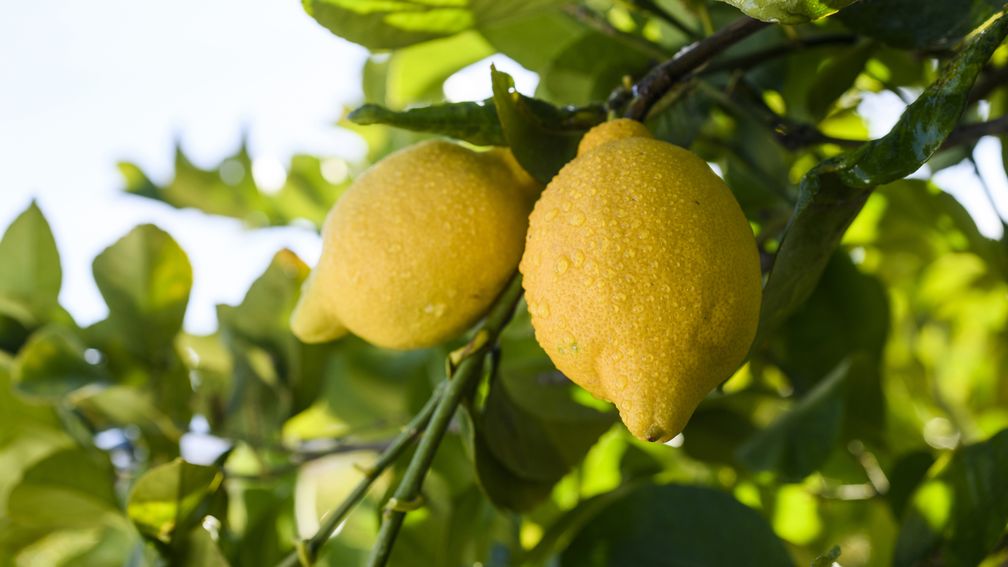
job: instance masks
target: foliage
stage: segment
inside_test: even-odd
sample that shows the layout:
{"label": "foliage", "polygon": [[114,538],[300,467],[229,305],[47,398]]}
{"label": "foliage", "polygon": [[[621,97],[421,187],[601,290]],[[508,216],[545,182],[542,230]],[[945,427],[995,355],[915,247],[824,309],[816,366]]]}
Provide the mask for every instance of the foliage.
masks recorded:
{"label": "foliage", "polygon": [[[406,352],[385,351],[351,337],[323,345],[301,344],[286,325],[309,267],[290,251],[280,250],[240,304],[219,306],[217,332],[197,337],[182,327],[194,275],[186,254],[168,233],[148,224],[130,231],[95,259],[92,272],[109,312],[104,320],[82,327],[60,306],[60,254],[42,211],[33,203],[7,229],[0,243],[0,565],[272,565],[312,550],[320,565],[362,565],[376,540],[381,511],[410,472],[411,445],[451,383],[468,376],[475,387],[453,389],[466,409],[445,420],[447,432],[422,479],[421,499],[390,503],[405,516],[392,555],[392,565],[668,565],[671,556],[691,565],[974,565],[1005,560],[1008,499],[1008,237],[984,237],[961,205],[931,182],[929,174],[970,156],[980,134],[1004,134],[1007,17],[996,0],[862,0],[855,2],[737,2],[759,18],[780,19],[772,10],[799,6],[802,20],[840,10],[813,23],[768,26],[686,70],[650,107],[646,122],[656,136],[689,147],[717,166],[755,229],[767,276],[760,336],[745,366],[703,402],[674,446],[642,444],[619,426],[611,407],[587,396],[558,373],[533,338],[525,306],[496,310],[473,342]],[[429,135],[449,136],[477,145],[508,145],[528,172],[545,182],[570,159],[582,132],[632,103],[649,68],[743,16],[735,8],[715,1],[305,0],[304,7],[322,26],[375,52],[362,71],[365,104],[340,123],[368,142],[368,163]],[[137,165],[120,164],[128,193],[243,220],[251,228],[308,221],[316,227],[362,164],[296,155],[284,186],[266,191],[253,177],[253,160],[244,147],[214,168],[197,168],[178,148],[173,179],[154,182]],[[518,93],[507,74],[486,69],[492,99],[446,104],[442,84],[452,73],[497,51],[539,74],[537,93]],[[884,91],[915,98],[890,134],[869,142],[860,100]],[[330,540],[322,518],[362,485],[361,503]]]}

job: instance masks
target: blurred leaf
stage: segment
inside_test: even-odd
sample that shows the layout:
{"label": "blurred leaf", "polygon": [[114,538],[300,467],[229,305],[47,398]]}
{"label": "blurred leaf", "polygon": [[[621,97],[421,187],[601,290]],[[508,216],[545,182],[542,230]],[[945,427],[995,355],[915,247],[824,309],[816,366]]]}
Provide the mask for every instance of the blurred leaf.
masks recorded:
{"label": "blurred leaf", "polygon": [[812,83],[806,92],[807,106],[811,115],[817,122],[825,118],[833,104],[847,91],[852,87],[876,48],[874,42],[866,41],[845,50],[830,59],[818,70]]}
{"label": "blurred leaf", "polygon": [[829,15],[852,3],[855,0],[721,0],[738,8],[751,17],[766,21],[794,24],[802,23]]}
{"label": "blurred leaf", "polygon": [[[640,76],[656,63],[656,55],[644,53],[614,36],[592,31],[582,35],[568,44],[552,58],[548,66],[540,72],[541,80],[538,91],[549,99],[561,101],[565,104],[583,105],[606,99],[613,90],[620,85],[624,76]],[[659,52],[658,59],[664,59]]]}
{"label": "blurred leaf", "polygon": [[860,0],[842,11],[837,17],[853,31],[880,40],[896,47],[907,49],[946,49],[951,47],[1001,9],[1004,3],[999,0],[930,0],[923,2],[916,0]]}
{"label": "blurred leaf", "polygon": [[845,420],[848,435],[880,442],[885,426],[885,397],[882,388],[881,367],[884,348],[890,327],[889,304],[885,288],[875,277],[862,273],[843,252],[838,252],[833,255],[813,293],[785,322],[767,344],[771,359],[783,370],[797,394],[802,395],[811,389],[845,358],[857,354],[865,358],[850,369],[847,384],[848,413]]}
{"label": "blurred leaf", "polygon": [[496,50],[514,60],[524,67],[536,73],[544,73],[559,54],[569,45],[584,35],[592,32],[559,9],[551,9],[532,13],[521,14],[514,17],[480,26],[480,32]]}
{"label": "blurred leaf", "polygon": [[468,3],[450,2],[435,0],[392,1],[372,0],[303,0],[304,9],[322,25],[337,35],[372,50],[394,49],[441,37],[445,37],[480,25],[518,16],[556,5],[558,0],[474,0]]}
{"label": "blurred leaf", "polygon": [[126,507],[127,514],[143,535],[164,543],[172,543],[178,535],[184,537],[192,529],[199,526],[206,512],[207,502],[220,487],[223,480],[222,472],[217,468],[194,465],[177,458],[172,462],[154,467],[142,475],[133,486],[129,495]]}
{"label": "blurred leaf", "polygon": [[444,98],[443,82],[458,70],[493,54],[494,50],[481,35],[474,31],[468,31],[453,36],[429,41],[394,51],[387,62],[386,87],[382,101],[393,108],[399,109],[421,102],[441,102]]}
{"label": "blurred leaf", "polygon": [[56,452],[39,461],[25,471],[21,480],[11,491],[7,500],[7,515],[14,524],[22,528],[38,530],[39,535],[63,529],[88,529],[110,522],[115,523],[121,519],[117,497],[114,490],[115,474],[106,456],[78,448],[68,448]]}
{"label": "blurred leaf", "polygon": [[[295,155],[292,159],[282,186],[269,191],[259,186],[253,174],[253,162],[243,138],[239,151],[208,170],[201,169],[192,163],[182,151],[180,146],[176,145],[174,178],[164,186],[157,185],[135,164],[123,162],[118,165],[128,193],[164,202],[178,208],[194,208],[210,214],[221,215],[236,218],[253,227],[291,224],[305,219],[320,227],[327,212],[350,180],[325,175],[329,161],[306,155]],[[331,157],[335,164],[342,161]]]}
{"label": "blurred leaf", "polygon": [[819,278],[833,250],[847,228],[861,209],[874,187],[899,179],[917,170],[939,147],[957,123],[966,104],[969,91],[978,73],[1008,32],[1008,16],[1002,16],[985,27],[964,44],[959,53],[943,65],[938,79],[905,111],[892,131],[882,138],[867,143],[857,149],[822,162],[806,174],[802,182],[800,197],[781,243],[765,287],[759,336],[763,337],[809,296]]}
{"label": "blurred leaf", "polygon": [[72,392],[88,385],[106,385],[112,380],[106,369],[99,365],[92,364],[85,359],[85,347],[78,337],[68,329],[56,326],[48,326],[32,335],[27,343],[18,354],[13,369],[13,380],[19,392],[54,403],[60,401]]}
{"label": "blurred leaf", "polygon": [[9,303],[14,303],[22,307],[29,320],[20,319],[21,323],[36,326],[46,321],[49,315],[58,308],[58,296],[61,285],[61,270],[59,254],[50,227],[36,203],[32,204],[13,221],[0,240],[0,313],[10,314],[4,307]]}
{"label": "blurred leaf", "polygon": [[912,496],[935,462],[935,458],[930,450],[924,449],[902,455],[896,462],[888,473],[890,488],[886,495],[887,500],[893,512],[893,516],[897,518],[903,517]]}
{"label": "blurred leaf", "polygon": [[170,235],[153,225],[140,225],[104,251],[94,260],[93,269],[95,280],[109,308],[108,324],[115,328],[116,335],[133,355],[141,359],[156,357],[172,346],[174,338],[181,328],[192,283],[192,269],[186,254]]}
{"label": "blurred leaf", "polygon": [[1008,483],[1003,482],[1008,476],[1008,430],[1004,430],[986,441],[960,448],[944,468],[934,477],[926,481],[917,489],[903,519],[897,543],[893,564],[897,566],[919,565],[929,561],[954,567],[977,565],[1002,539],[1008,520]]}
{"label": "blurred leaf", "polygon": [[223,555],[217,544],[208,532],[201,527],[194,527],[180,539],[179,550],[173,553],[173,562],[178,565],[188,565],[206,567],[228,567],[229,563]]}
{"label": "blurred leaf", "polygon": [[497,110],[491,101],[471,102],[447,103],[414,108],[403,111],[394,111],[375,104],[365,104],[352,112],[346,117],[352,122],[361,125],[384,124],[413,131],[430,133],[447,136],[469,142],[476,145],[506,145],[497,116]]}
{"label": "blurred leaf", "polygon": [[707,122],[712,105],[711,99],[696,89],[687,89],[676,97],[668,104],[651,111],[648,116],[647,125],[656,138],[684,147],[690,147],[703,126]]}
{"label": "blurred leaf", "polygon": [[798,482],[819,468],[826,460],[839,439],[845,407],[844,390],[849,372],[856,363],[848,360],[842,363],[780,418],[745,442],[738,450],[738,460],[752,471],[774,471],[783,482]]}
{"label": "blurred leaf", "polygon": [[[677,485],[644,485],[608,506],[583,527],[560,558],[560,566],[588,567],[632,565],[636,567],[667,566],[671,558],[680,565],[784,566],[794,565],[785,548],[763,518],[725,493],[705,487]],[[731,526],[730,542],[726,542],[724,526]]]}
{"label": "blurred leaf", "polygon": [[569,161],[574,157],[581,137],[590,127],[604,120],[604,116],[599,109],[590,108],[566,113],[544,102],[523,96],[515,90],[513,79],[505,73],[493,69],[491,73],[495,104],[503,133],[515,157],[525,170],[542,182],[547,182]]}
{"label": "blurred leaf", "polygon": [[811,563],[811,567],[832,567],[837,561],[841,555],[841,550],[840,546],[833,546],[829,551],[819,556]]}

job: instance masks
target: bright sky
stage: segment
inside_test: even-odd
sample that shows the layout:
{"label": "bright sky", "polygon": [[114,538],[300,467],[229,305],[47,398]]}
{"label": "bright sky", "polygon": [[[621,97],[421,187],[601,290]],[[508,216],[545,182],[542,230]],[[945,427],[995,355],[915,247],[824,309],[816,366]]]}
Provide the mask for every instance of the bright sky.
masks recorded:
{"label": "bright sky", "polygon": [[[139,223],[152,222],[169,231],[188,253],[196,276],[185,327],[196,333],[215,329],[214,304],[238,302],[278,248],[289,247],[311,264],[318,257],[320,241],[312,231],[295,228],[247,231],[236,221],[185,211],[122,193],[116,161],[136,161],[158,181],[170,177],[173,139],[181,139],[185,151],[200,165],[211,165],[235,150],[241,130],[248,130],[253,157],[263,163],[286,163],[291,154],[302,152],[357,159],[364,149],[357,138],[332,126],[344,105],[360,101],[360,69],[367,52],[328,33],[303,13],[299,2],[268,0],[92,0],[51,0],[47,2],[19,2],[6,9],[0,27],[0,231],[35,198],[53,227],[61,253],[64,277],[61,300],[81,324],[90,324],[107,313],[91,277],[91,262],[98,253]],[[985,233],[998,235],[1001,227],[970,170],[960,168],[942,175],[939,181],[970,206]],[[448,95],[453,100],[481,99],[490,95],[485,61],[452,78]],[[982,168],[1008,215],[1008,188],[996,140],[981,144]],[[901,109],[893,96],[868,99],[873,135],[884,134]],[[515,76],[520,91],[533,92],[537,78],[499,56],[493,62]]]}

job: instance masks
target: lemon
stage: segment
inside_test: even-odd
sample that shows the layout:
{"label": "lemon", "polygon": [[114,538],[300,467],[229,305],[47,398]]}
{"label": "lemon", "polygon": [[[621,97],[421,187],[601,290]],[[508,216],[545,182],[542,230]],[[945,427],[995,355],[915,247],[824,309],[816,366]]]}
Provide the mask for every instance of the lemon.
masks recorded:
{"label": "lemon", "polygon": [[741,364],[757,329],[761,291],[761,276],[756,246],[749,224],[729,189],[701,158],[687,150],[653,138],[640,123],[621,119],[599,125],[584,136],[577,156],[547,185],[533,211],[520,268],[536,338],[559,370],[595,396],[615,403],[627,428],[637,437],[651,441],[666,441],[680,432],[701,400]]}
{"label": "lemon", "polygon": [[349,331],[376,345],[400,350],[435,345],[460,334],[483,315],[513,272],[521,256],[529,213],[538,188],[533,180],[524,173],[507,150],[476,152],[451,142],[435,140],[420,143],[390,155],[359,176],[332,208],[324,223],[322,256],[306,283],[291,319],[292,332],[304,342],[321,342],[334,339]]}

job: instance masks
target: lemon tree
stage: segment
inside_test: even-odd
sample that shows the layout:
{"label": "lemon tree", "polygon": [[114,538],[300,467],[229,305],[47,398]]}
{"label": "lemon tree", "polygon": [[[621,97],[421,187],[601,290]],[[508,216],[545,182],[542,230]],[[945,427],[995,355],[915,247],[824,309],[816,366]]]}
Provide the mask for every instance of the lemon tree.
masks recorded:
{"label": "lemon tree", "polygon": [[[195,274],[185,249],[153,224],[135,227],[98,256],[91,267],[109,315],[83,327],[60,305],[60,253],[43,211],[33,203],[6,228],[0,241],[0,567],[29,565],[636,566],[1002,565],[1008,556],[1008,227],[1000,183],[977,184],[971,202],[987,207],[988,223],[938,186],[946,170],[991,173],[990,145],[1008,133],[1008,7],[1000,0],[650,0],[561,2],[557,0],[304,0],[307,21],[371,50],[361,74],[361,100],[339,123],[367,144],[360,162],[295,155],[280,190],[264,191],[250,174],[252,158],[244,146],[216,167],[201,168],[177,149],[173,179],[158,184],[135,164],[119,163],[127,193],[242,221],[251,230],[307,222],[319,230],[324,252],[316,263],[281,249],[238,304],[218,306],[218,331],[196,336],[181,327]],[[473,63],[483,67],[483,100],[446,102],[445,81]],[[510,76],[480,61],[502,53],[538,76],[536,92],[519,92]],[[216,449],[212,458],[189,463],[181,448],[194,440]],[[899,109],[882,135],[872,105],[881,99]]]}

